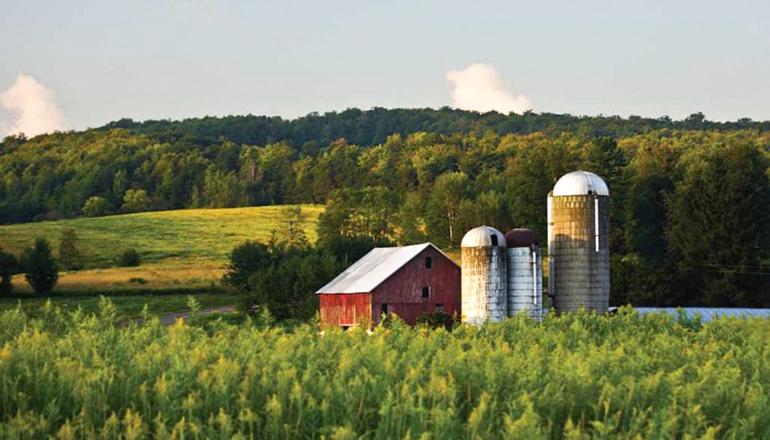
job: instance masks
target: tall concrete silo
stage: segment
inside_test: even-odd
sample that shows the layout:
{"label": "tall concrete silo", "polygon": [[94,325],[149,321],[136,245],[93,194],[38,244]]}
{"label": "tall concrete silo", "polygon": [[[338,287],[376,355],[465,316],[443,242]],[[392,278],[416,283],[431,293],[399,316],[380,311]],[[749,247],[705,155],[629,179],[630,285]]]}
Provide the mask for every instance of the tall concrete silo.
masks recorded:
{"label": "tall concrete silo", "polygon": [[574,171],[563,176],[558,180],[548,198],[549,293],[558,312],[569,312],[578,310],[582,307],[588,310],[604,313],[608,310],[610,290],[609,219],[609,190],[605,182],[596,174],[585,171]]}
{"label": "tall concrete silo", "polygon": [[542,260],[541,247],[533,230],[518,228],[509,231],[505,234],[507,246],[507,291],[508,315],[512,316],[518,313],[526,313],[535,320],[541,320],[543,310]]}
{"label": "tall concrete silo", "polygon": [[488,226],[480,226],[467,232],[461,242],[462,269],[461,298],[461,305],[462,321],[474,324],[479,324],[486,321],[500,321],[507,316],[506,267],[506,243],[504,235],[496,229]]}

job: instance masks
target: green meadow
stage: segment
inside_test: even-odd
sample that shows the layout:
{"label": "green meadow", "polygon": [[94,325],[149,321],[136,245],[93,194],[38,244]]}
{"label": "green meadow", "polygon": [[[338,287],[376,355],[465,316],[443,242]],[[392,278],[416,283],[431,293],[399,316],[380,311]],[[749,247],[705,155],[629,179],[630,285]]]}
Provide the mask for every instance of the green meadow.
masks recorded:
{"label": "green meadow", "polygon": [[[186,310],[187,295],[194,295],[202,308],[237,305],[242,295],[225,290],[220,282],[229,252],[238,244],[246,240],[268,241],[273,231],[282,229],[285,205],[226,209],[197,209],[153,212],[0,226],[0,248],[19,254],[39,236],[50,240],[54,254],[58,254],[58,242],[62,229],[73,228],[78,236],[78,248],[84,257],[85,269],[61,273],[53,295],[49,298],[36,297],[21,274],[14,277],[14,295],[0,299],[0,309],[14,308],[18,303],[29,313],[35,314],[48,300],[65,309],[79,308],[85,312],[95,311],[101,294],[111,296],[119,315],[131,317],[138,316],[146,303],[151,314],[160,314]],[[305,232],[311,241],[315,240],[315,228],[322,206],[302,205]],[[142,263],[139,267],[116,267],[116,259],[125,249],[134,249],[141,255]]]}
{"label": "green meadow", "polygon": [[[198,262],[225,261],[229,253],[235,245],[246,240],[268,241],[272,230],[281,230],[285,206],[263,206],[256,207],[217,209],[193,209],[150,212],[100,217],[18,224],[0,226],[0,248],[19,254],[24,248],[31,246],[37,237],[43,237],[49,240],[56,252],[61,231],[68,228],[75,229],[79,239],[79,249],[83,255],[87,269],[113,267],[120,253],[127,249],[134,249],[140,253],[143,263],[155,263],[170,260],[194,263]],[[315,240],[315,224],[324,207],[317,205],[302,205],[305,231],[311,241]]]}

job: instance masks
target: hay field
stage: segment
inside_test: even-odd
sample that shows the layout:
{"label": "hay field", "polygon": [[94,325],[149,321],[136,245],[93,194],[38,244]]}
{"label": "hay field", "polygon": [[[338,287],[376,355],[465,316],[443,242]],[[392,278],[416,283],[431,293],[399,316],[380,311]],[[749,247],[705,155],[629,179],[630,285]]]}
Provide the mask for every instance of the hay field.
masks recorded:
{"label": "hay field", "polygon": [[[197,209],[153,212],[0,226],[0,248],[19,254],[25,248],[31,246],[38,236],[49,240],[56,256],[61,230],[73,227],[79,238],[78,248],[84,256],[85,270],[61,273],[57,292],[79,292],[154,291],[168,289],[212,289],[217,287],[228,255],[234,246],[246,240],[268,241],[271,231],[281,229],[286,205],[224,209]],[[309,240],[315,241],[315,224],[324,207],[315,205],[302,205],[304,227]],[[142,265],[138,267],[116,267],[116,259],[125,249],[134,249],[141,255]],[[18,293],[26,293],[31,291],[21,275],[13,279]]]}

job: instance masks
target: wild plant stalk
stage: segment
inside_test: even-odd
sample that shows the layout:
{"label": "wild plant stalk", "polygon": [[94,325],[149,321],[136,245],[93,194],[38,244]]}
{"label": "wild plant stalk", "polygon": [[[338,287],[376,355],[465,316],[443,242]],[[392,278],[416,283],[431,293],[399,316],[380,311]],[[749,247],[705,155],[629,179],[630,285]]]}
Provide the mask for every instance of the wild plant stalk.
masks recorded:
{"label": "wild plant stalk", "polygon": [[288,331],[251,320],[239,326],[216,322],[194,327],[180,322],[167,328],[153,318],[123,327],[113,325],[116,309],[105,299],[97,316],[46,307],[41,318],[29,318],[20,308],[0,313],[0,438],[71,437],[139,438],[143,437],[228,438],[235,436],[262,438],[463,438],[531,438],[535,437],[654,438],[708,437],[763,438],[770,436],[770,345],[770,320],[720,320],[707,324],[659,315],[641,317],[628,309],[613,317],[582,314],[546,318],[542,324],[518,318],[477,328],[462,326],[452,331],[408,327],[398,322],[375,329],[371,335],[359,330],[320,333],[310,324]]}

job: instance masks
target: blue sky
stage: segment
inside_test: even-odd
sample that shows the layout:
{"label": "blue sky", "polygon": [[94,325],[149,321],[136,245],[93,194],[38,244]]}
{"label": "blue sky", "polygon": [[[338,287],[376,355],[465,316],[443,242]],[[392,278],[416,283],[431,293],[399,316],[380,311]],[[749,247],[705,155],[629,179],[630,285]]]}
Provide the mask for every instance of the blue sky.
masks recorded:
{"label": "blue sky", "polygon": [[[0,0],[0,91],[16,90],[15,99],[0,101],[0,127],[12,127],[25,110],[29,119],[46,119],[28,108],[27,95],[32,94],[58,108],[61,127],[79,129],[124,117],[141,119],[253,113],[293,117],[316,111],[344,110],[349,107],[397,107],[484,106],[488,100],[466,95],[503,93],[496,102],[527,103],[535,112],[683,117],[700,110],[711,120],[732,120],[742,117],[770,120],[770,2],[762,1],[579,1],[523,2],[387,1],[223,1],[205,0],[70,1]],[[476,63],[492,77],[480,78],[465,68]],[[29,88],[18,84],[22,72],[35,81]],[[447,80],[450,70],[468,74],[452,76],[463,84]],[[519,110],[523,104],[511,104],[510,109]]]}

